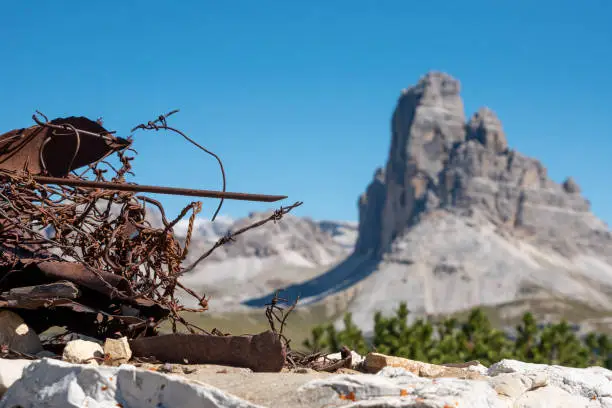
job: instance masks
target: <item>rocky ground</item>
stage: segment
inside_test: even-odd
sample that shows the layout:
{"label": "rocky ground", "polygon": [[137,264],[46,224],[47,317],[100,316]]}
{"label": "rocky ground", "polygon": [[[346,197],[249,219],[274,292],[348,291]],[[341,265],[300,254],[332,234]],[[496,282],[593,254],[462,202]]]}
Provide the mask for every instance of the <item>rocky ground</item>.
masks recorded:
{"label": "rocky ground", "polygon": [[289,364],[279,372],[255,372],[246,368],[212,365],[154,364],[133,357],[127,338],[108,339],[104,342],[77,335],[65,345],[61,357],[42,349],[39,338],[14,313],[3,311],[1,317],[0,344],[3,344],[0,361],[0,408],[59,407],[246,407],[413,407],[425,408],[484,407],[515,408],[556,407],[579,408],[612,407],[612,371],[599,367],[581,369],[527,363],[505,359],[486,368],[477,361],[455,364],[435,365],[372,352],[364,357],[349,351],[319,357],[307,368]]}
{"label": "rocky ground", "polygon": [[254,373],[247,369],[207,365],[189,366],[170,365],[126,364],[116,367],[69,363],[45,358],[37,361],[21,360],[0,360],[0,388],[4,393],[0,407],[122,407],[126,408],[171,406],[182,407],[364,407],[474,408],[547,407],[555,408],[612,407],[612,372],[600,367],[581,369],[525,363],[513,360],[503,360],[487,368],[475,362],[456,367],[432,365],[373,353],[354,365],[354,369],[341,369],[334,373],[317,372],[306,369],[287,370],[280,373]]}

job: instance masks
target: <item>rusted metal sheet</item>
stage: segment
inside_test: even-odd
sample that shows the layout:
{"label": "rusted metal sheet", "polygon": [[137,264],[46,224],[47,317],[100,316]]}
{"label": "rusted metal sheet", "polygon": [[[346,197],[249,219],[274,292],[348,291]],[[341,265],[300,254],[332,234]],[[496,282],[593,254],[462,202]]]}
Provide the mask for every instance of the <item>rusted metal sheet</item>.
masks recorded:
{"label": "rusted metal sheet", "polygon": [[28,326],[39,334],[54,326],[65,327],[68,331],[96,338],[104,339],[114,332],[121,332],[128,336],[134,336],[146,332],[152,334],[147,328],[147,321],[139,317],[108,313],[87,305],[68,299],[35,299],[28,302],[22,301],[0,301],[0,305],[17,313],[21,316]]}
{"label": "rusted metal sheet", "polygon": [[94,272],[81,264],[61,261],[45,261],[36,263],[36,267],[48,277],[53,279],[62,280],[67,280],[81,286],[95,291],[109,297],[114,298],[121,297],[121,293],[128,296],[134,295],[131,286],[127,280],[119,275],[108,272],[100,271]]}
{"label": "rusted metal sheet", "polygon": [[64,281],[59,281],[54,283],[39,285],[13,288],[6,292],[0,294],[1,297],[7,300],[20,300],[25,299],[29,300],[38,299],[53,299],[57,298],[74,299],[78,298],[81,293],[76,285],[70,282]]}
{"label": "rusted metal sheet", "polygon": [[22,297],[18,298],[7,299],[5,305],[8,308],[33,310],[47,308],[66,307],[80,313],[96,313],[95,309],[93,309],[73,301],[68,298],[25,298]]}
{"label": "rusted metal sheet", "polygon": [[215,364],[249,368],[256,372],[278,372],[283,368],[286,357],[286,348],[279,335],[271,331],[267,331],[256,335],[248,336],[231,336],[172,334],[141,338],[130,341],[130,346],[134,356],[146,358],[153,357],[163,362],[185,364]]}
{"label": "rusted metal sheet", "polygon": [[17,172],[23,170],[26,165],[29,172],[33,175],[50,175],[54,177],[65,177],[71,171],[93,163],[115,152],[126,148],[131,145],[131,141],[114,136],[99,124],[84,117],[69,117],[52,120],[43,126],[39,125],[28,128],[13,130],[0,136],[0,169]]}

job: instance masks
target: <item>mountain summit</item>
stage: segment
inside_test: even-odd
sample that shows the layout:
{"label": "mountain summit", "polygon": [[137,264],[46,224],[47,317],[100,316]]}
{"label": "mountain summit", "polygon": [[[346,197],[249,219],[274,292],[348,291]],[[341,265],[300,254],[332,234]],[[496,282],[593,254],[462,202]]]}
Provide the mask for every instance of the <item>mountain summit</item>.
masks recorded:
{"label": "mountain summit", "polygon": [[[504,313],[519,314],[540,304],[544,310],[569,315],[568,308],[574,312],[585,311],[587,317],[599,316],[599,312],[612,310],[612,235],[605,224],[590,212],[590,203],[581,195],[579,185],[571,177],[561,184],[552,181],[541,163],[510,148],[500,120],[490,108],[482,108],[466,121],[459,81],[445,73],[431,72],[420,79],[416,85],[402,91],[392,117],[390,150],[386,167],[375,171],[373,180],[359,199],[359,234],[353,254],[342,263],[315,279],[285,289],[292,296],[300,294],[305,301],[319,301],[334,294],[351,290],[349,308],[357,324],[366,329],[371,326],[373,311],[390,312],[405,300],[414,316],[451,313],[481,305],[506,308]],[[260,305],[268,296],[246,302],[252,306]]]}
{"label": "mountain summit", "polygon": [[[562,185],[552,181],[541,163],[510,148],[500,120],[490,108],[481,108],[466,123],[459,81],[444,73],[433,72],[426,75],[414,86],[402,92],[392,117],[390,151],[386,167],[375,172],[374,179],[359,200],[360,217],[359,234],[355,252],[378,259],[377,271],[361,284],[370,295],[357,295],[351,307],[355,313],[376,308],[388,310],[402,300],[407,301],[410,309],[421,314],[448,313],[480,305],[501,305],[528,299],[542,301],[561,299],[577,302],[599,310],[610,310],[612,306],[612,235],[605,224],[590,212],[590,204],[580,193],[580,188],[570,176]],[[384,302],[376,304],[379,300],[370,293],[384,293]]]}
{"label": "mountain summit", "polygon": [[561,186],[548,178],[546,169],[539,161],[525,156],[509,148],[500,120],[490,108],[481,108],[465,124],[459,81],[444,73],[432,72],[423,77],[415,86],[402,92],[392,119],[392,141],[386,170],[377,170],[374,180],[360,200],[360,237],[356,247],[359,252],[371,252],[377,255],[388,253],[396,239],[429,214],[441,209],[460,215],[469,215],[477,212],[497,227],[540,246],[556,250],[560,255],[569,257],[580,254],[593,254],[612,264],[612,239],[606,225],[590,212],[590,204],[580,193],[580,188],[570,176]]}

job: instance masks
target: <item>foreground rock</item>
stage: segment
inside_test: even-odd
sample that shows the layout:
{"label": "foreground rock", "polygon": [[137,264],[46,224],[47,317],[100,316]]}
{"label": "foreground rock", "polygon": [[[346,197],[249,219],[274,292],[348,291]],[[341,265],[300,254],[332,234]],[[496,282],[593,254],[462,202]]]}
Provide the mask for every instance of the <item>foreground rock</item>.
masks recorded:
{"label": "foreground rock", "polygon": [[[299,393],[304,400],[317,396],[317,406],[341,406],[347,400],[353,401],[352,407],[441,407],[506,408],[565,407],[569,408],[612,407],[612,371],[598,367],[582,369],[534,364],[511,360],[504,360],[491,366],[479,379],[467,379],[443,377],[452,373],[444,370],[450,367],[437,366],[394,357],[390,360],[401,366],[419,366],[417,371],[428,376],[420,376],[404,368],[387,366],[375,375],[343,375],[312,381],[300,388]],[[470,367],[462,369],[454,369],[470,371]]]}
{"label": "foreground rock", "polygon": [[43,350],[41,342],[36,332],[31,329],[18,314],[7,310],[0,310],[0,344],[8,346],[11,350],[23,353],[35,355]]}
{"label": "foreground rock", "polygon": [[462,367],[458,366],[449,366],[430,364],[398,357],[384,355],[377,353],[369,353],[366,357],[363,365],[366,372],[372,373],[376,373],[387,367],[400,368],[405,370],[420,377],[434,378],[449,377],[472,379],[482,379],[481,371],[478,367],[484,367],[477,362],[473,365],[467,364]]}
{"label": "foreground rock", "polygon": [[[347,407],[390,407],[449,408],[461,407],[484,408],[533,408],[540,407],[563,408],[612,408],[612,371],[598,367],[582,369],[525,363],[513,360],[503,360],[493,365],[471,380],[462,375],[467,372],[475,373],[473,365],[462,367],[444,367],[388,356],[376,355],[375,362],[386,356],[387,363],[395,363],[396,367],[387,365],[375,374],[332,374],[307,371],[276,373],[253,373],[249,369],[215,366],[144,365],[141,369],[127,364],[117,367],[81,365],[46,359],[34,362],[19,360],[0,360],[0,379],[8,381],[0,385],[9,388],[0,403],[0,408],[45,406],[50,407],[117,407],[132,408],[164,406],[189,407],[277,407],[284,406],[300,408]],[[7,372],[19,373],[22,368],[24,372],[20,379],[8,378]],[[411,367],[421,367],[417,371],[420,375],[410,371]]]}
{"label": "foreground rock", "polygon": [[129,345],[128,339],[126,337],[122,337],[118,339],[106,339],[104,345],[104,353],[107,358],[112,365],[120,365],[126,363],[130,360],[132,356],[132,352]]}
{"label": "foreground rock", "polygon": [[23,370],[29,366],[33,362],[31,360],[17,359],[12,360],[6,359],[0,359],[0,395],[3,395],[11,385],[12,385],[22,377]]}
{"label": "foreground rock", "polygon": [[206,384],[193,383],[177,376],[170,376],[125,365],[118,367],[98,367],[86,365],[76,365],[54,360],[44,359],[31,364],[24,370],[22,378],[11,386],[0,402],[0,408],[6,408],[18,406],[25,408],[44,406],[49,407],[81,407],[85,406],[134,408],[139,407],[226,407],[257,407],[257,406]]}
{"label": "foreground rock", "polygon": [[98,360],[104,359],[104,350],[99,344],[91,341],[76,339],[68,342],[63,350],[62,359],[65,361],[73,363],[80,363],[85,364],[98,365]]}

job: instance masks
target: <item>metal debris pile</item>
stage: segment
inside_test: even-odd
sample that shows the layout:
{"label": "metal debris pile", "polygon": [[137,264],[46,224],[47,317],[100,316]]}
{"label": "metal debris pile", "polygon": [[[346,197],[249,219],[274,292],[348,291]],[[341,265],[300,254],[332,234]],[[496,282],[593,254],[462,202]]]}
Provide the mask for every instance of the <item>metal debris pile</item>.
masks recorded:
{"label": "metal debris pile", "polygon": [[[37,125],[0,135],[0,307],[18,313],[34,331],[41,333],[53,326],[64,327],[67,331],[102,339],[127,335],[136,354],[151,355],[171,362],[177,358],[209,361],[215,357],[201,355],[203,349],[222,357],[232,355],[232,348],[245,348],[229,336],[220,336],[193,325],[183,318],[183,312],[204,312],[209,306],[206,298],[180,283],[180,276],[191,270],[217,248],[242,233],[270,221],[276,221],[301,203],[279,209],[268,218],[223,238],[191,265],[184,266],[196,215],[201,211],[201,202],[191,202],[175,219],[168,219],[161,204],[152,198],[136,193],[147,192],[221,198],[213,220],[225,199],[232,199],[273,202],[286,197],[226,192],[224,167],[217,156],[202,147],[178,130],[167,125],[167,119],[174,111],[131,130],[165,130],[175,132],[219,161],[223,178],[223,192],[126,184],[125,176],[132,173],[131,163],[136,152],[131,148],[133,136],[123,139],[104,129],[100,120],[93,121],[83,117],[73,117],[49,120],[41,114],[32,116]],[[277,354],[285,358],[285,350],[279,336],[273,330],[274,338],[267,338],[265,334],[254,336],[247,342],[261,351],[261,341],[280,345]],[[173,234],[173,227],[188,215],[189,221],[185,243],[182,247]],[[180,304],[176,293],[181,290],[196,298],[199,308],[190,310]],[[169,319],[173,333],[179,333],[181,325],[190,334],[159,335],[159,324]],[[152,225],[150,213],[160,214],[162,227]],[[185,356],[172,355],[179,348]]]}

